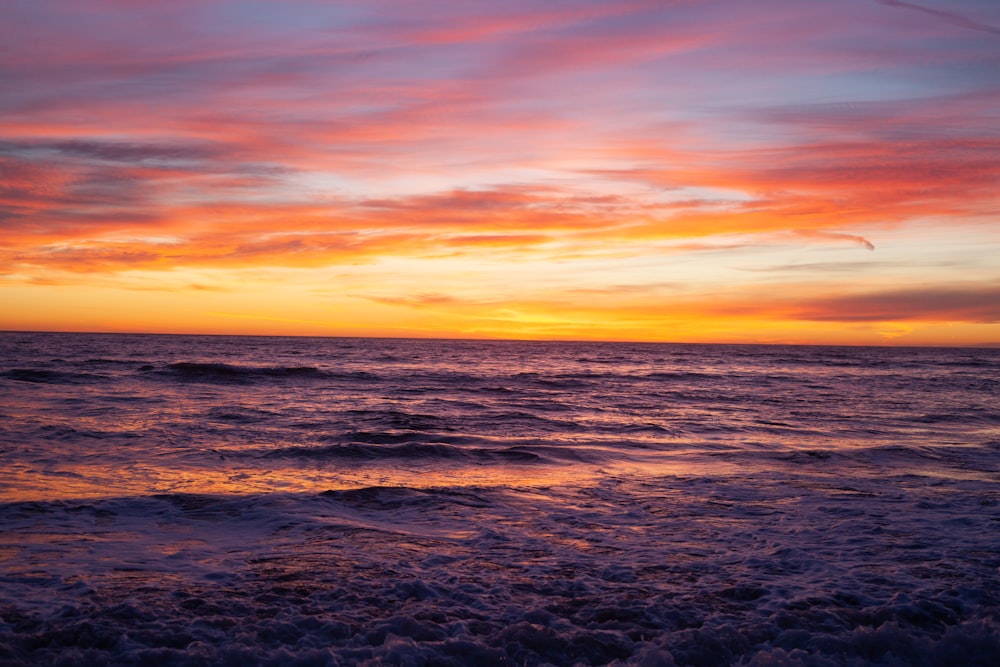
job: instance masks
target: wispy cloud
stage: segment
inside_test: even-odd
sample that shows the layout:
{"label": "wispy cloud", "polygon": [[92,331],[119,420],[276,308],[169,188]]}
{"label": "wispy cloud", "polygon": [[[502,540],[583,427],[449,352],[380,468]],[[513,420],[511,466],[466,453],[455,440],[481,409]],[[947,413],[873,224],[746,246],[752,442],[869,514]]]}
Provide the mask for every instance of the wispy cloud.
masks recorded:
{"label": "wispy cloud", "polygon": [[829,231],[817,230],[800,229],[794,231],[798,235],[810,239],[828,240],[837,241],[849,241],[860,245],[870,251],[875,251],[875,246],[869,240],[861,236]]}
{"label": "wispy cloud", "polygon": [[976,30],[996,35],[1000,35],[1000,27],[992,25],[972,19],[959,13],[937,9],[921,5],[900,0],[878,0],[880,3],[894,7],[898,7],[905,8],[917,11],[945,21],[954,25],[969,29]]}
{"label": "wispy cloud", "polygon": [[[618,317],[641,323],[663,318],[771,317],[775,320],[852,323],[893,309],[860,299],[837,320],[831,293],[867,294],[819,253],[876,248],[865,271],[874,295],[920,281],[928,295],[948,292],[960,264],[970,284],[990,285],[989,258],[1000,252],[993,224],[1000,199],[1000,88],[996,80],[998,7],[964,0],[944,6],[899,1],[834,3],[785,0],[706,3],[592,0],[577,2],[437,3],[201,0],[50,0],[0,4],[0,257],[8,282],[123,281],[140,270],[198,294],[185,271],[220,270],[219,288],[239,289],[238,271],[276,271],[304,293],[331,267],[357,278],[372,307],[445,310],[500,307],[535,317],[550,307],[552,328],[569,330],[558,314],[574,312],[589,326]],[[761,254],[754,266],[794,267],[795,285],[776,282],[783,272],[743,270],[748,252]],[[689,301],[679,288],[631,293],[621,285],[679,285],[686,282],[707,301]],[[928,229],[946,230],[956,242],[947,257],[926,237]],[[915,317],[945,310],[930,301],[906,301]],[[971,304],[955,314],[979,322],[993,321]],[[502,282],[476,267],[509,266]],[[460,282],[459,302],[433,301]],[[586,292],[598,301],[590,311],[576,298]]]}

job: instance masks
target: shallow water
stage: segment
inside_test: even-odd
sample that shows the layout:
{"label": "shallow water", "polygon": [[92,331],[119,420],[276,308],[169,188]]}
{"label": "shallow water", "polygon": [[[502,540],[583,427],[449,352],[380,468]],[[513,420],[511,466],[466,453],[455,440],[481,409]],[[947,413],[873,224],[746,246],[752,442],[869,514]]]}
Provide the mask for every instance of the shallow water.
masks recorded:
{"label": "shallow water", "polygon": [[992,665],[1000,654],[1000,372],[1000,350],[664,345],[7,333],[0,343],[0,663],[133,664],[300,664]]}

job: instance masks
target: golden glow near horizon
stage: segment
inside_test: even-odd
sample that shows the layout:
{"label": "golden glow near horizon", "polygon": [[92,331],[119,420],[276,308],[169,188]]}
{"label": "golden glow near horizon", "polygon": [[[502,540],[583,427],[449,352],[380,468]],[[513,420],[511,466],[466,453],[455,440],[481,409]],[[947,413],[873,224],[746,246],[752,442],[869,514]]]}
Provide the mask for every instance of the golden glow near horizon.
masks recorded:
{"label": "golden glow near horizon", "polygon": [[0,57],[0,329],[931,345],[1000,344],[1000,7],[992,3],[764,2],[673,5],[609,2],[497,3],[147,2],[56,0],[0,6],[4,51]]}

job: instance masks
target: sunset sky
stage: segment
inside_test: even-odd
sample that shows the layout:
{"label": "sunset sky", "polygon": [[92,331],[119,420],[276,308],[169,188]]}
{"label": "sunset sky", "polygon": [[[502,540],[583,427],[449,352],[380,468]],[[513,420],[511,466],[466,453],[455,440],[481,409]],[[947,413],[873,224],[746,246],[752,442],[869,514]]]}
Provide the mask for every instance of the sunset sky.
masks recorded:
{"label": "sunset sky", "polygon": [[0,329],[44,330],[927,345],[1000,344],[1000,3],[995,0],[860,1],[447,1],[3,0],[0,11]]}

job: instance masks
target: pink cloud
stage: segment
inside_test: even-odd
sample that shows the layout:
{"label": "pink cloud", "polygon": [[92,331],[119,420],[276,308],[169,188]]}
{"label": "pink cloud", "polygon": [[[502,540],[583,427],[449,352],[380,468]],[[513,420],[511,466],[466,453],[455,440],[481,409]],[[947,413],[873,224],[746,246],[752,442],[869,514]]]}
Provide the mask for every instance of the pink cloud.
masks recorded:
{"label": "pink cloud", "polygon": [[[554,3],[322,2],[253,3],[212,1],[51,0],[0,4],[0,223],[0,260],[25,266],[93,272],[188,266],[321,266],[386,257],[494,253],[536,262],[538,248],[559,245],[562,258],[668,240],[674,250],[741,246],[730,235],[767,233],[769,238],[857,244],[872,249],[873,230],[930,218],[963,228],[996,215],[1000,175],[995,7],[958,2],[944,11],[917,2],[830,3],[771,0],[763,3],[617,2]],[[945,312],[945,303],[901,294],[902,312]],[[858,317],[894,312],[883,299],[850,301]],[[817,300],[787,305],[818,317],[838,303]],[[989,315],[970,300],[965,317]],[[981,262],[996,246],[984,233]],[[141,240],[170,235],[170,245]]]}

